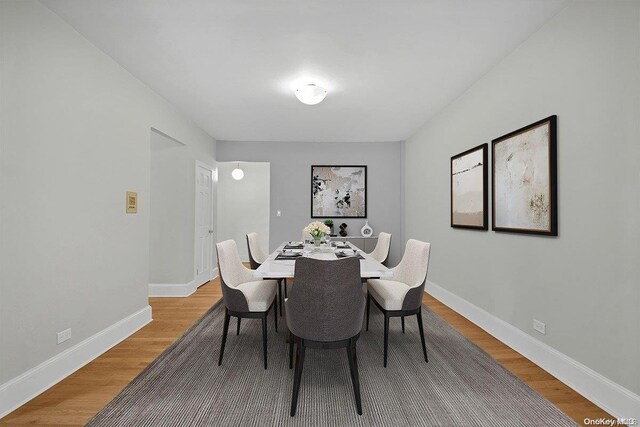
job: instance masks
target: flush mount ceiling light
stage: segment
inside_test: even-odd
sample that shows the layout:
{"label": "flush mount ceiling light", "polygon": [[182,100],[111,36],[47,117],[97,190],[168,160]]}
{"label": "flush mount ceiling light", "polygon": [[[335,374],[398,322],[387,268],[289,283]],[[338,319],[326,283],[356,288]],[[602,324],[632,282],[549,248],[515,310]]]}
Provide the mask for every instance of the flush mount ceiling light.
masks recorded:
{"label": "flush mount ceiling light", "polygon": [[244,171],[239,167],[239,163],[238,163],[236,168],[232,171],[231,176],[232,174],[233,179],[238,180],[242,180],[244,176]]}
{"label": "flush mount ceiling light", "polygon": [[327,94],[327,90],[322,87],[312,83],[308,84],[303,84],[296,88],[294,93],[298,100],[307,105],[314,105],[319,103],[324,100]]}

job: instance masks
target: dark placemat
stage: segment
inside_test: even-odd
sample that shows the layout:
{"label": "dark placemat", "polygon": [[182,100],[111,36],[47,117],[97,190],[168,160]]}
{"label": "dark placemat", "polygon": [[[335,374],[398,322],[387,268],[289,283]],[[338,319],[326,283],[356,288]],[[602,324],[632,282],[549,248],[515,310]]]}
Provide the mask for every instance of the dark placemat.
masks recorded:
{"label": "dark placemat", "polygon": [[280,254],[276,256],[275,260],[292,260],[298,258],[302,256],[302,253],[297,253],[299,254],[290,255],[286,255]]}
{"label": "dark placemat", "polygon": [[339,252],[335,252],[336,257],[339,258],[352,257],[356,257],[360,259],[366,259],[359,253],[356,254],[356,255],[340,253]]}

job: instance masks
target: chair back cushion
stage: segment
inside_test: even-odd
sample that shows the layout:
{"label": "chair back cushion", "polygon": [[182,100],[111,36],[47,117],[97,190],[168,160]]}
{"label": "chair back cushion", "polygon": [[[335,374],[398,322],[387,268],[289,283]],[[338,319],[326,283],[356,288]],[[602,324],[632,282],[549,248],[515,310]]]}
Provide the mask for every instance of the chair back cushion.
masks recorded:
{"label": "chair back cushion", "polygon": [[227,240],[216,244],[218,265],[225,306],[232,311],[248,311],[248,304],[242,292],[235,288],[240,284],[254,281],[255,279],[251,270],[246,268],[241,262],[236,243],[234,240]]}
{"label": "chair back cushion", "polygon": [[358,258],[351,257],[337,260],[319,260],[308,258],[297,259],[295,265],[294,283],[289,293],[289,297],[286,302],[286,316],[288,327],[293,334],[303,339],[327,342],[348,339],[358,334],[362,327],[365,304],[365,297],[362,291],[362,284],[360,274],[360,262]]}
{"label": "chair back cushion", "polygon": [[400,263],[392,269],[393,273],[393,280],[404,283],[411,288],[406,295],[403,304],[403,309],[414,309],[420,306],[427,275],[430,251],[430,243],[410,239],[407,242],[404,254]]}
{"label": "chair back cushion", "polygon": [[391,239],[391,234],[383,232],[379,233],[377,243],[375,248],[370,254],[370,256],[380,263],[383,263],[387,260],[389,252]]}
{"label": "chair back cushion", "polygon": [[248,252],[250,263],[252,269],[257,269],[261,264],[265,262],[268,257],[268,255],[264,253],[259,243],[258,233],[253,232],[246,235]]}

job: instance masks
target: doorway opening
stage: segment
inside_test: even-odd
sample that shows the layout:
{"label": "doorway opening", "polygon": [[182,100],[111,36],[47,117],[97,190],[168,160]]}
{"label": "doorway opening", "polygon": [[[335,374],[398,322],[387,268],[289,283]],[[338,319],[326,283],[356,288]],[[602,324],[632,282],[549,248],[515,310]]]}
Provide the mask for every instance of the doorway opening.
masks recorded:
{"label": "doorway opening", "polygon": [[[218,162],[217,167],[218,192],[217,199],[217,222],[218,242],[231,239],[236,241],[242,262],[248,261],[248,253],[246,245],[246,234],[250,232],[257,232],[264,252],[269,253],[270,196],[270,163],[266,162]],[[239,166],[244,173],[242,179],[233,179],[232,172]]]}

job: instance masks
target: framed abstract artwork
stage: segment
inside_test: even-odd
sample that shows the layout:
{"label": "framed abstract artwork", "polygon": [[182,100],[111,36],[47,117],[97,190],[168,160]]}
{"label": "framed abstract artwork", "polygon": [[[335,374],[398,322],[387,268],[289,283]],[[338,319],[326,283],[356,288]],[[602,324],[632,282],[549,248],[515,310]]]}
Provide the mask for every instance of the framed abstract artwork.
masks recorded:
{"label": "framed abstract artwork", "polygon": [[367,214],[367,166],[336,166],[315,165],[311,166],[311,218],[366,218]]}
{"label": "framed abstract artwork", "polygon": [[492,141],[492,230],[499,231],[554,236],[558,236],[557,205],[557,142],[556,138],[557,116],[553,115],[503,136]]}
{"label": "framed abstract artwork", "polygon": [[488,174],[487,170],[488,154],[488,144],[485,143],[452,157],[451,158],[451,175],[450,179],[451,189],[451,208],[450,213],[451,227],[484,230],[488,230]]}

